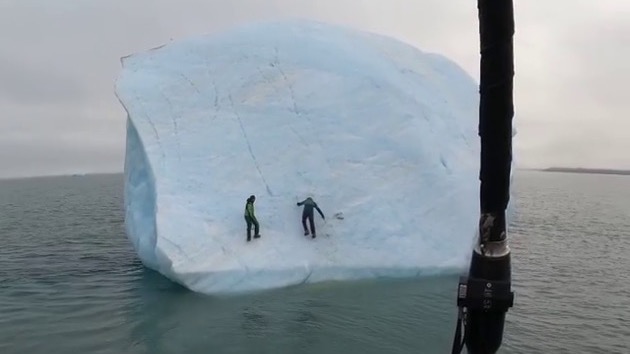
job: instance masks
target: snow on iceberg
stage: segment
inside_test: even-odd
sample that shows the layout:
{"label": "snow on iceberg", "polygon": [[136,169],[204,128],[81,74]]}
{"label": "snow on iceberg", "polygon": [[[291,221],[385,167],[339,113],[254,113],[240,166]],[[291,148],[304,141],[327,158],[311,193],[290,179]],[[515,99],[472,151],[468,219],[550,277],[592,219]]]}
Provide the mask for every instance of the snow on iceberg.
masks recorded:
{"label": "snow on iceberg", "polygon": [[[476,82],[454,63],[439,55],[426,53],[388,37],[317,22],[289,21],[247,25],[219,35],[197,36],[123,58],[123,70],[116,83],[116,94],[128,113],[125,171],[126,232],[144,264],[194,291],[210,294],[245,292],[312,282],[382,277],[409,277],[466,268],[478,220],[478,189],[479,147],[477,131],[478,94]],[[296,202],[312,195],[328,218],[324,221],[316,213],[317,239],[302,236],[301,211]],[[245,203],[250,194],[257,195],[255,210],[260,223],[262,238],[246,243]]]}

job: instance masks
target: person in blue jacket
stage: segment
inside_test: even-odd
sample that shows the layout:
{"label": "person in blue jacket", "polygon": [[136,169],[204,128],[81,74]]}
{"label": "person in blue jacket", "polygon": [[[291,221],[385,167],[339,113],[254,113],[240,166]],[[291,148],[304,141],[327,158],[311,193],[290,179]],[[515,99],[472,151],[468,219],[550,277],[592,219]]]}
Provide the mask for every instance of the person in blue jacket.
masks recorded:
{"label": "person in blue jacket", "polygon": [[297,203],[297,206],[304,206],[302,216],[302,223],[304,231],[304,235],[307,236],[309,235],[309,230],[306,223],[307,219],[309,220],[310,232],[312,238],[316,238],[316,231],[314,221],[314,210],[315,208],[325,221],[325,217],[321,210],[318,206],[316,202],[310,197],[309,197],[304,200]]}

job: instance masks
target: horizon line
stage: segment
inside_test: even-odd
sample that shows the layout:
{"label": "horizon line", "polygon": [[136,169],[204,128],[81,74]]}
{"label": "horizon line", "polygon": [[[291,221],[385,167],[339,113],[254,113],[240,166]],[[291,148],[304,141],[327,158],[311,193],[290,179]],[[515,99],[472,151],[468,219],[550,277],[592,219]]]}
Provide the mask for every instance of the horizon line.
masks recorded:
{"label": "horizon line", "polygon": [[[87,172],[71,172],[43,174],[32,175],[0,176],[0,180],[14,180],[25,179],[44,178],[67,177],[80,177],[102,175],[124,175],[124,169],[119,171]],[[620,168],[598,167],[578,167],[556,166],[549,166],[547,167],[516,167],[511,170],[518,171],[544,171],[550,169],[588,170],[595,170],[618,171],[630,171],[630,168]]]}

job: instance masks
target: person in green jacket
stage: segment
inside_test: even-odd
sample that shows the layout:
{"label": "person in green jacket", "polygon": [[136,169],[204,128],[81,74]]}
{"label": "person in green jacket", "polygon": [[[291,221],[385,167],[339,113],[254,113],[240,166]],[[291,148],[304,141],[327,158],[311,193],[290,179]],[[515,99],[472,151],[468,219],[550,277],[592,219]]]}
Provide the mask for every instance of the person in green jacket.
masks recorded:
{"label": "person in green jacket", "polygon": [[247,242],[251,241],[251,229],[253,224],[255,229],[254,232],[254,238],[260,238],[259,229],[259,224],[255,216],[254,209],[255,196],[251,195],[247,200],[246,204],[245,209],[244,215],[247,226]]}

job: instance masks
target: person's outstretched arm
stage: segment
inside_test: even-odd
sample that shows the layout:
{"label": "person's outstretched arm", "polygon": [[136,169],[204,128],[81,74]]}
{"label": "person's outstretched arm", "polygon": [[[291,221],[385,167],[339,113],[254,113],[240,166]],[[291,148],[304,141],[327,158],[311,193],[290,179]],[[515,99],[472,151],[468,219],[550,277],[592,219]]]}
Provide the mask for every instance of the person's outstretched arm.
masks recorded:
{"label": "person's outstretched arm", "polygon": [[323,219],[325,219],[325,217],[323,213],[317,204],[315,204],[315,207],[316,209]]}

